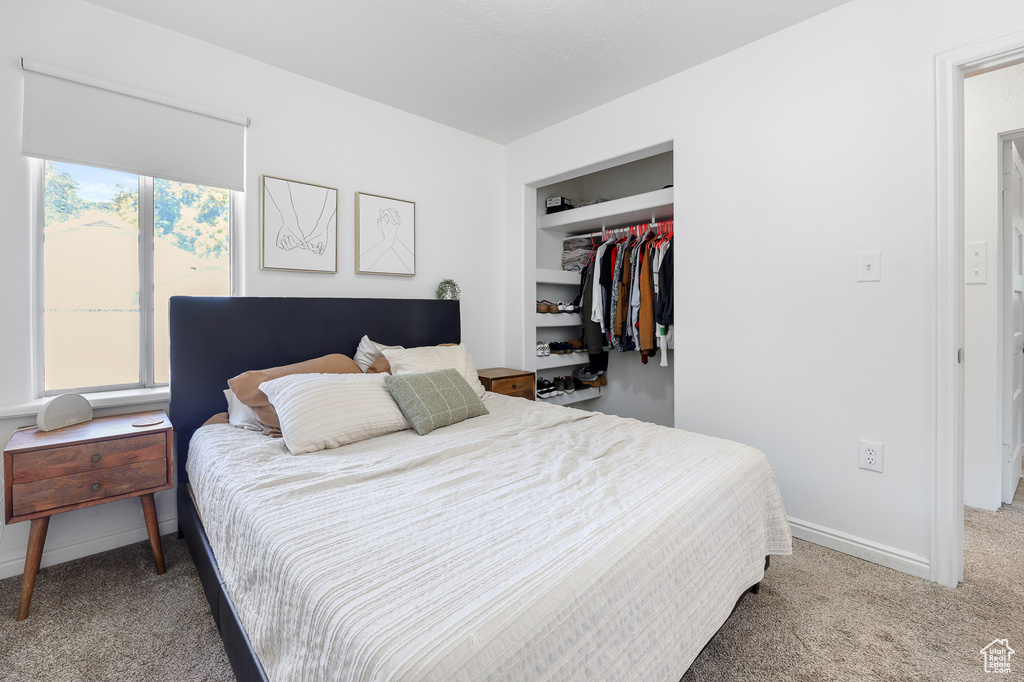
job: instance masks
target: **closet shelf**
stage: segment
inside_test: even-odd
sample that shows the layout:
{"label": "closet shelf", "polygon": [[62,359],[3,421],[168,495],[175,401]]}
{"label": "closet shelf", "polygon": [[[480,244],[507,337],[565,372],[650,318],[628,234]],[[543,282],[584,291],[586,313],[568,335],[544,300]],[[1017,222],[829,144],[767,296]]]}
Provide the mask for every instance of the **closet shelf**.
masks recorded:
{"label": "closet shelf", "polygon": [[663,189],[546,215],[540,216],[538,220],[539,228],[548,231],[569,234],[578,234],[596,231],[603,229],[672,218],[673,214],[674,190],[671,186]]}
{"label": "closet shelf", "polygon": [[538,268],[535,273],[536,283],[541,284],[572,285],[579,286],[581,275],[579,272]]}
{"label": "closet shelf", "polygon": [[560,405],[567,405],[597,398],[601,395],[601,389],[596,387],[573,391],[573,393],[566,393],[562,395],[544,399],[538,398],[538,401],[542,401]]}
{"label": "closet shelf", "polygon": [[586,365],[589,361],[589,355],[585,352],[572,352],[574,353],[556,354],[536,358],[536,370],[566,367],[577,365]]}
{"label": "closet shelf", "polygon": [[535,313],[536,317],[536,326],[539,328],[548,327],[581,326],[581,319],[579,313]]}

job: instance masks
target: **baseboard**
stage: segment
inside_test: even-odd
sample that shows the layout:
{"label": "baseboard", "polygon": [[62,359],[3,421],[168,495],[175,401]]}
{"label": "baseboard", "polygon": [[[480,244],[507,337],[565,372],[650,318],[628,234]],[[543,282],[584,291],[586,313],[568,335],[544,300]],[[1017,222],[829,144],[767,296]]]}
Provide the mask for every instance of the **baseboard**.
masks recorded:
{"label": "baseboard", "polygon": [[872,541],[850,535],[846,533],[790,517],[789,522],[794,537],[918,577],[930,580],[930,562],[928,558],[916,555]]}
{"label": "baseboard", "polygon": [[[123,527],[112,532],[99,533],[76,542],[51,548],[45,547],[42,556],[40,566],[45,567],[88,556],[129,544],[148,540],[148,531],[144,523]],[[0,559],[0,579],[23,574],[24,569],[25,549],[18,554]],[[159,527],[161,535],[177,531],[177,516],[160,520]]]}

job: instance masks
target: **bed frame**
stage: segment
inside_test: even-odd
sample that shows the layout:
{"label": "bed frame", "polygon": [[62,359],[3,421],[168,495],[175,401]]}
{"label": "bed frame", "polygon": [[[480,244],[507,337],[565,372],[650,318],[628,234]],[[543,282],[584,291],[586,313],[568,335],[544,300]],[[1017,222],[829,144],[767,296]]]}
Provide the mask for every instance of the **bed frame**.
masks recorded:
{"label": "bed frame", "polygon": [[171,297],[170,302],[170,351],[171,369],[169,418],[174,427],[177,492],[178,536],[186,540],[236,678],[241,681],[268,680],[226,588],[188,487],[186,465],[189,443],[195,431],[214,414],[227,410],[223,394],[228,379],[245,371],[295,363],[331,353],[342,353],[352,357],[363,334],[382,344],[412,347],[461,342],[460,306],[458,301],[400,299],[312,298]]}

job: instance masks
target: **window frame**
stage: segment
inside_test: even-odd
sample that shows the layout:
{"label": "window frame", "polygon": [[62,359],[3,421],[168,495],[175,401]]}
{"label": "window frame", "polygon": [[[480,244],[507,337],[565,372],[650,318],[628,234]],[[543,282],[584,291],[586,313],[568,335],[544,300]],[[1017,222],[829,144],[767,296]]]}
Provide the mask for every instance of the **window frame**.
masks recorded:
{"label": "window frame", "polygon": [[[170,383],[155,383],[155,370],[154,243],[155,239],[154,214],[154,177],[139,174],[139,239],[138,246],[140,327],[139,332],[139,382],[131,383],[49,389],[45,388],[45,166],[46,159],[30,158],[32,205],[32,220],[34,255],[32,259],[33,357],[34,394],[41,398],[72,392],[89,394],[115,391],[164,388]],[[243,193],[229,189],[228,219],[229,269],[229,296],[236,296],[238,287],[236,226],[240,223],[240,213]]]}

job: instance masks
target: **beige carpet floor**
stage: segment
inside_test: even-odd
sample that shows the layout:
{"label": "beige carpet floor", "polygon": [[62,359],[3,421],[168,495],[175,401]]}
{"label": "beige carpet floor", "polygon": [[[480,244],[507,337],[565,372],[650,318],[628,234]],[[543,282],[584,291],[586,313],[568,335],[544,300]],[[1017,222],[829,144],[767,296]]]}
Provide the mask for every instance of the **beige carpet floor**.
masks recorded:
{"label": "beige carpet floor", "polygon": [[[686,682],[766,680],[943,680],[1024,680],[1024,507],[1008,506],[997,512],[966,510],[967,555],[964,582],[955,591],[811,544],[796,540],[792,557],[774,557],[759,595],[746,595],[734,614],[682,678]],[[163,537],[168,570],[164,576],[156,576],[147,542],[40,570],[29,619],[15,622],[21,577],[0,580],[0,681],[229,680],[233,679],[187,549],[173,536]],[[981,648],[996,638],[1007,638],[1021,658],[1012,657],[1010,675],[984,674]]]}

